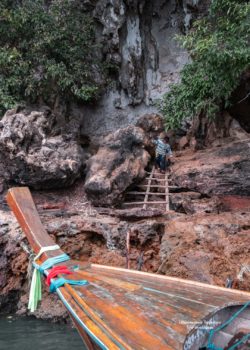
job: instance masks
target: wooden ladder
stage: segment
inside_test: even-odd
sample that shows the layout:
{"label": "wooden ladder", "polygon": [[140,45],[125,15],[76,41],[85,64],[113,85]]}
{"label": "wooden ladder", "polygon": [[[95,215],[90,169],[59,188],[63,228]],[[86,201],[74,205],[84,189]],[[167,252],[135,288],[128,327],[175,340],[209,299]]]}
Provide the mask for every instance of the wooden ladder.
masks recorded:
{"label": "wooden ladder", "polygon": [[[125,194],[129,195],[140,196],[144,195],[144,199],[142,200],[127,202],[122,203],[126,206],[142,205],[142,209],[147,210],[150,206],[155,205],[165,205],[166,212],[170,211],[169,210],[169,188],[178,188],[175,186],[169,186],[169,181],[167,172],[165,175],[159,172],[158,172],[154,165],[151,172],[146,172],[149,176],[145,178],[148,182],[145,184],[137,185],[137,187],[144,189],[145,187],[145,191],[130,191]],[[160,198],[159,200],[149,200],[150,196],[164,197],[164,200]],[[153,192],[154,187],[155,188],[165,189],[165,192]],[[155,180],[160,183],[159,185],[151,184]],[[158,176],[164,176],[164,178]]]}

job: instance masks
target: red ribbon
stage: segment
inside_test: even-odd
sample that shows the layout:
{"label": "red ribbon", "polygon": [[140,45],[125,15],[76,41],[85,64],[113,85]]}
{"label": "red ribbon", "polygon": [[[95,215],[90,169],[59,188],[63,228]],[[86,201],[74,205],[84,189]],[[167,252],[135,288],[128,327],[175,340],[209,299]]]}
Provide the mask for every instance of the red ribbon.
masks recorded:
{"label": "red ribbon", "polygon": [[51,283],[51,279],[53,279],[53,278],[58,276],[60,274],[72,274],[72,271],[69,270],[67,266],[66,266],[60,265],[62,266],[57,266],[52,268],[49,273],[46,279],[46,283],[49,287]]}

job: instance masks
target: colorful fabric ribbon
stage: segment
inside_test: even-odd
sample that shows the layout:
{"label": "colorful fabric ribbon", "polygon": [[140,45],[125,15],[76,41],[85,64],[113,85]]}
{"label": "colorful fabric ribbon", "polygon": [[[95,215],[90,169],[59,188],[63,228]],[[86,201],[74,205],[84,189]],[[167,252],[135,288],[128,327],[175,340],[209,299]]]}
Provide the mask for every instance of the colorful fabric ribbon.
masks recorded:
{"label": "colorful fabric ribbon", "polygon": [[69,270],[67,266],[61,265],[52,268],[47,276],[46,281],[47,286],[50,286],[51,282],[51,278],[52,279],[56,277],[60,274],[72,274],[72,271]]}
{"label": "colorful fabric ribbon", "polygon": [[52,292],[52,293],[56,291],[56,289],[61,287],[66,283],[72,285],[74,285],[81,286],[89,284],[87,280],[70,280],[62,278],[58,278],[60,279],[53,280],[51,281],[50,288],[50,292]]}
{"label": "colorful fabric ribbon", "polygon": [[51,251],[60,249],[61,248],[57,245],[53,245],[53,246],[42,247],[40,251],[35,257],[33,262],[33,266],[35,267],[32,278],[30,290],[29,297],[28,309],[32,312],[34,312],[37,308],[38,302],[41,301],[42,297],[41,276],[44,272],[46,270],[57,264],[65,261],[70,259],[68,255],[66,254],[62,254],[58,256],[51,258],[47,259],[43,264],[39,265],[35,262],[43,253],[47,251]]}

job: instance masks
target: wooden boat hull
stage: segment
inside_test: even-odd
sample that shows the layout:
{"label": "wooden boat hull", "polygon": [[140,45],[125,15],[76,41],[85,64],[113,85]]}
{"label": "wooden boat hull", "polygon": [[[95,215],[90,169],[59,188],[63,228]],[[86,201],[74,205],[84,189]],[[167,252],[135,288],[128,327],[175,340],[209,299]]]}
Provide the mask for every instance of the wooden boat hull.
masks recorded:
{"label": "wooden boat hull", "polygon": [[[193,333],[195,340],[195,334],[198,323],[207,321],[220,310],[231,305],[241,305],[250,300],[250,293],[239,291],[171,277],[93,264],[87,264],[77,261],[70,260],[65,263],[73,273],[66,278],[77,280],[88,280],[89,284],[85,286],[72,286],[67,284],[57,289],[57,293],[70,314],[85,344],[88,349],[148,349],[152,350],[191,349],[191,345],[187,345]],[[55,244],[51,237],[47,234],[41,222],[29,191],[27,188],[15,188],[8,191],[7,199],[10,206],[17,218],[35,252],[38,253],[42,247]],[[43,254],[40,262],[62,253],[60,249]]]}

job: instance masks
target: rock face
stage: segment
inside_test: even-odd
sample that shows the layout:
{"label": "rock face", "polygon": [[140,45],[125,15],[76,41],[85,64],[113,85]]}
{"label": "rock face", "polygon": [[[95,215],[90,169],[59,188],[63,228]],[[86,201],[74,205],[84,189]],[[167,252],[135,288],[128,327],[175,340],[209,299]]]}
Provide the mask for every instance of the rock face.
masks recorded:
{"label": "rock face", "polygon": [[[250,213],[242,212],[238,211],[233,213],[207,214],[199,214],[187,217],[175,218],[166,223],[165,232],[162,241],[160,254],[163,262],[160,268],[161,273],[177,276],[213,284],[224,286],[228,277],[235,279],[243,264],[249,264],[250,248],[249,241],[250,229]],[[240,286],[247,288],[248,279]]]}
{"label": "rock face", "polygon": [[208,146],[220,146],[224,143],[228,143],[229,136],[233,141],[239,140],[243,140],[249,138],[249,133],[242,127],[237,119],[234,119],[226,110],[223,113],[212,120],[207,118],[203,114],[193,120],[193,121],[186,130],[187,135],[182,138],[179,142],[178,147],[180,150],[190,145],[194,150],[203,149]]}
{"label": "rock face", "polygon": [[250,196],[250,160],[249,156],[250,150],[250,139],[244,139],[246,140],[232,142],[218,148],[215,147],[205,151],[199,151],[182,157],[180,161],[177,161],[173,168],[173,180],[177,186],[201,193],[205,195],[235,195]]}
{"label": "rock face", "polygon": [[0,297],[0,307],[1,311],[10,312],[12,311],[14,305],[17,305],[17,302],[20,296],[20,291],[22,288],[25,280],[25,276],[27,269],[27,255],[20,246],[23,236],[18,228],[17,224],[10,213],[6,213],[0,210],[0,244],[1,248],[0,265],[0,284],[1,288]]}
{"label": "rock face", "polygon": [[7,183],[12,184],[27,185],[36,189],[57,188],[72,184],[80,175],[83,166],[84,158],[83,152],[73,135],[64,135],[61,133],[53,134],[56,128],[56,121],[55,117],[48,108],[41,111],[23,111],[19,112],[11,111],[7,112],[0,122],[0,178],[4,178]]}
{"label": "rock face", "polygon": [[82,110],[82,124],[83,132],[93,135],[101,135],[136,122],[137,118],[144,113],[154,112],[158,109],[154,105],[155,100],[159,98],[169,87],[173,83],[179,80],[179,72],[188,59],[187,53],[181,49],[175,39],[175,35],[187,31],[194,19],[205,14],[210,1],[190,0],[181,1],[173,0],[139,0],[101,0],[94,2],[93,14],[98,23],[98,37],[104,45],[103,53],[109,63],[116,66],[115,83],[98,104],[92,107],[87,107]]}
{"label": "rock face", "polygon": [[204,213],[218,213],[222,205],[221,200],[215,196],[211,198],[202,198],[202,194],[195,192],[183,192],[179,193],[172,193],[170,197],[170,205],[173,210],[183,213],[187,214]]}
{"label": "rock face", "polygon": [[104,138],[102,145],[96,155],[95,155],[89,159],[87,167],[87,176],[85,184],[85,190],[89,198],[94,205],[101,206],[118,204],[122,197],[122,195],[129,185],[143,178],[145,174],[144,169],[148,163],[149,159],[149,155],[144,148],[144,144],[148,141],[142,129],[130,125],[128,128],[120,129]]}

